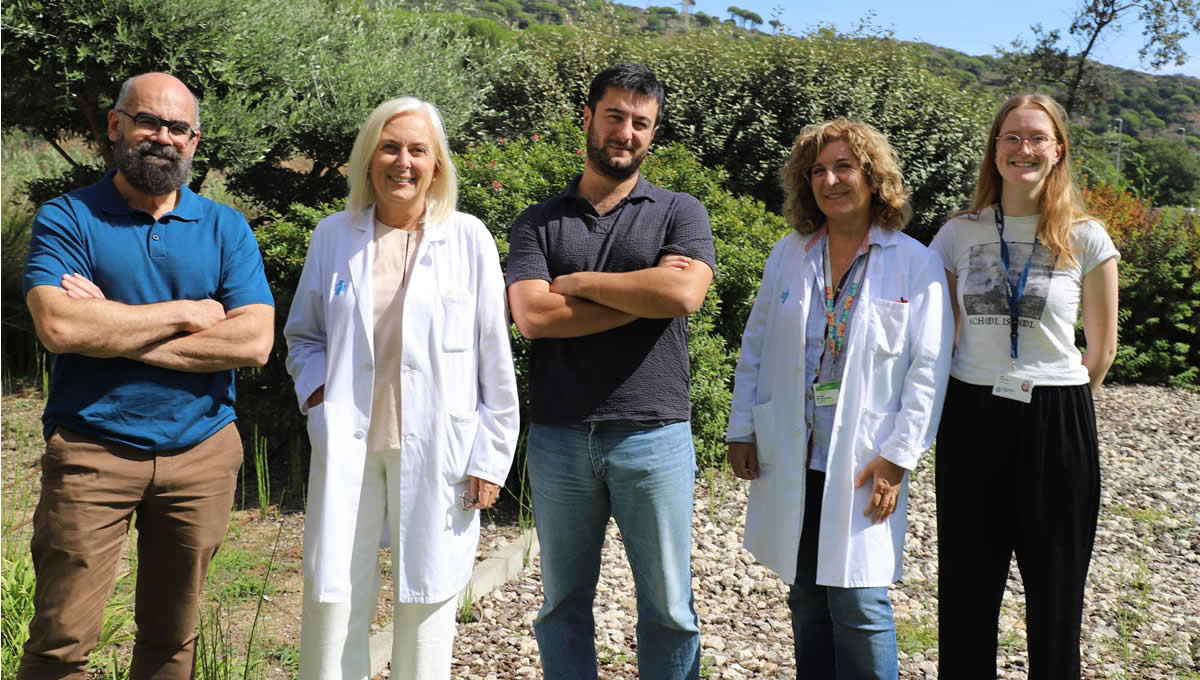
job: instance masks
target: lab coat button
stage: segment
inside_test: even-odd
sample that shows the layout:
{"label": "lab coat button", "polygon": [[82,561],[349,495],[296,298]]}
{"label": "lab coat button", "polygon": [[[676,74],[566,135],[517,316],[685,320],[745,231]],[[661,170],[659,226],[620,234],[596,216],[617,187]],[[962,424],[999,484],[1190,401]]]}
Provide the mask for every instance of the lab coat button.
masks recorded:
{"label": "lab coat button", "polygon": [[362,430],[354,432],[354,437],[357,439],[363,439],[365,435],[365,434]]}

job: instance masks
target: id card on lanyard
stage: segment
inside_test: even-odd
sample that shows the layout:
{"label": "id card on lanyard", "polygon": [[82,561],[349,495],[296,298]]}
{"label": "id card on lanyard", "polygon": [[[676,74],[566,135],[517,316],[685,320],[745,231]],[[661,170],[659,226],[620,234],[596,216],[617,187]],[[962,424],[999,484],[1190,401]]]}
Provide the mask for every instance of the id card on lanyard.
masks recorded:
{"label": "id card on lanyard", "polygon": [[[825,304],[826,320],[825,349],[835,364],[843,349],[847,323],[856,296],[865,278],[870,251],[865,237],[863,245],[866,250],[864,255],[853,260],[847,277],[850,280],[839,296],[835,294],[828,240],[827,234],[823,250],[823,261],[825,281]],[[840,393],[840,379],[822,383],[814,383],[811,388],[815,406],[836,406]],[[842,310],[837,314],[838,306]]]}
{"label": "id card on lanyard", "polygon": [[1004,237],[1004,217],[1001,205],[997,203],[995,207],[995,222],[1000,241],[1001,261],[1004,271],[1005,292],[1008,305],[1010,322],[1010,354],[1012,361],[1012,372],[999,376],[993,388],[992,395],[1030,404],[1035,384],[1033,380],[1016,374],[1016,362],[1018,355],[1019,306],[1024,294],[1032,262],[1038,246],[1037,238],[1035,233],[1032,249],[1018,280],[1014,285],[1012,280],[1009,249]]}

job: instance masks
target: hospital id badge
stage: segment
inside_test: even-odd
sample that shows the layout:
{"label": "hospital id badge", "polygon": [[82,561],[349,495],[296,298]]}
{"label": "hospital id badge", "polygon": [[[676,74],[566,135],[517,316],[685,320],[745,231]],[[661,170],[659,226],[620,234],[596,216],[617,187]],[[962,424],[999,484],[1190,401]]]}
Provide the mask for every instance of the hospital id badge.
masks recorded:
{"label": "hospital id badge", "polygon": [[1030,403],[1034,386],[1034,381],[1029,378],[1009,373],[999,376],[994,386],[992,394],[999,397],[1015,400],[1024,403]]}
{"label": "hospital id badge", "polygon": [[816,406],[831,406],[836,405],[838,400],[840,387],[840,382],[836,381],[821,383],[815,383],[812,388],[813,390],[814,402]]}

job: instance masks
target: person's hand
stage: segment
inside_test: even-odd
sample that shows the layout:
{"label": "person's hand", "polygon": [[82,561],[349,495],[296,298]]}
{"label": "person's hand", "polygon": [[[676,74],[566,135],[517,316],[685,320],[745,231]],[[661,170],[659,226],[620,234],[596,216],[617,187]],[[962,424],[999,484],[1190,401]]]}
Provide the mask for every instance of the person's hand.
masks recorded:
{"label": "person's hand", "polygon": [[77,273],[63,274],[61,285],[69,298],[78,299],[97,299],[104,300],[106,298],[101,289],[88,279]]}
{"label": "person's hand", "polygon": [[465,509],[485,509],[491,507],[498,499],[500,491],[500,486],[488,481],[474,476],[470,476],[468,495],[475,501],[464,505]]}
{"label": "person's hand", "polygon": [[191,333],[205,330],[226,319],[224,306],[219,302],[210,298],[199,300],[187,300],[179,301],[188,304],[188,319],[186,332]]}
{"label": "person's hand", "polygon": [[312,392],[306,401],[306,407],[310,409],[323,402],[324,398],[324,384]]}
{"label": "person's hand", "polygon": [[757,479],[759,475],[756,444],[752,442],[727,442],[727,459],[735,476],[749,480]]}
{"label": "person's hand", "polygon": [[686,256],[675,254],[668,254],[661,257],[656,266],[670,268],[679,271],[686,269],[692,263],[692,258]]}
{"label": "person's hand", "polygon": [[855,482],[855,489],[868,482],[872,481],[872,492],[864,515],[874,515],[873,522],[882,522],[895,511],[898,503],[898,498],[905,471],[905,469],[880,456],[878,456],[865,466]]}
{"label": "person's hand", "polygon": [[550,284],[550,292],[571,297],[577,297],[578,288],[578,282],[577,277],[573,274],[566,274],[555,277]]}

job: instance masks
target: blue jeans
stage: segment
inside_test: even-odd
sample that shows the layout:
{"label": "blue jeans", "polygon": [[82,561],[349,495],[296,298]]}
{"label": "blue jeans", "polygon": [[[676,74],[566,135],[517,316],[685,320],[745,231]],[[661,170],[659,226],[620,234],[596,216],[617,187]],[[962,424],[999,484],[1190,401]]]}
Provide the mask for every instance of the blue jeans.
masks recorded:
{"label": "blue jeans", "polygon": [[845,588],[816,585],[817,560],[821,505],[825,474],[818,471],[808,470],[804,523],[797,561],[796,581],[790,588],[788,604],[791,611],[797,676],[817,680],[895,680],[898,676],[898,650],[891,607],[886,587]]}
{"label": "blue jeans", "polygon": [[534,623],[545,678],[556,680],[594,680],[598,677],[593,602],[601,564],[601,553],[608,518],[616,518],[636,585],[639,677],[660,680],[698,679],[699,672],[699,631],[691,588],[690,558],[695,460],[689,422],[642,425],[627,420],[563,426],[531,425],[527,447],[535,519],[541,548],[541,564],[545,601]]}

